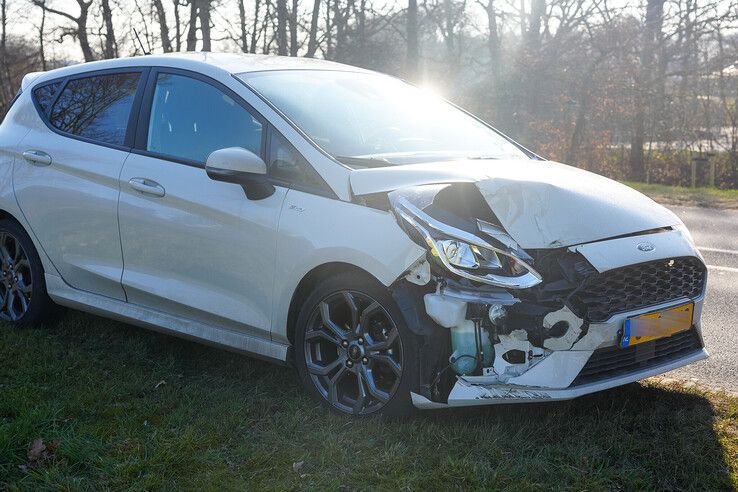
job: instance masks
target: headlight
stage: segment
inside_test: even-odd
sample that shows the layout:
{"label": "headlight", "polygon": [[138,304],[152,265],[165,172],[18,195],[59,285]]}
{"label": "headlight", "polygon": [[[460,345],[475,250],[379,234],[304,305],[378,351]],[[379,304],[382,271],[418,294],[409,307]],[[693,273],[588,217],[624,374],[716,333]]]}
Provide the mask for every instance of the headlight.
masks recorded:
{"label": "headlight", "polygon": [[440,253],[444,254],[449,263],[456,267],[468,269],[500,269],[502,265],[497,255],[494,251],[485,249],[454,239],[444,239],[436,242],[440,245]]}
{"label": "headlight", "polygon": [[406,226],[412,228],[408,231],[419,243],[427,245],[433,257],[449,271],[459,276],[478,282],[507,288],[522,289],[534,286],[541,282],[543,278],[527,263],[529,258],[505,232],[495,226],[479,221],[479,230],[492,238],[491,243],[475,235],[440,222],[434,219],[404,198],[400,197],[393,202],[394,209]]}

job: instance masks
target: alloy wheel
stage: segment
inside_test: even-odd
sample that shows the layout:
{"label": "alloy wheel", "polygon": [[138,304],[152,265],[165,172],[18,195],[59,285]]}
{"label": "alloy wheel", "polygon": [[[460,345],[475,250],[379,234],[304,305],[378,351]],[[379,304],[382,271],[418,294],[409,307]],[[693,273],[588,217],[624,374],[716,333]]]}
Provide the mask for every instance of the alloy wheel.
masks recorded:
{"label": "alloy wheel", "polygon": [[32,279],[30,262],[26,253],[16,237],[7,232],[0,232],[0,320],[17,321],[27,312],[31,301],[32,289]]}
{"label": "alloy wheel", "polygon": [[307,370],[313,383],[323,397],[338,410],[354,414],[366,414],[375,412],[388,403],[396,391],[402,376],[402,344],[396,324],[381,304],[366,294],[353,291],[339,291],[323,299],[313,310],[305,336],[304,347]]}

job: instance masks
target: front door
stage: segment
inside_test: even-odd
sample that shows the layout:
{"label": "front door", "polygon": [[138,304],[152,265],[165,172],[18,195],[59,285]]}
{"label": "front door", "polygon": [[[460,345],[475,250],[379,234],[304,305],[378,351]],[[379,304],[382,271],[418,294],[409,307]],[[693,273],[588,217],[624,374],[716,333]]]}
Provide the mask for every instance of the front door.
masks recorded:
{"label": "front door", "polygon": [[277,222],[286,189],[278,186],[274,195],[262,200],[249,201],[240,185],[209,180],[204,169],[204,163],[210,152],[221,148],[239,146],[264,156],[266,123],[226,88],[200,76],[178,71],[152,73],[153,80],[144,99],[136,150],[127,160],[121,173],[119,215],[124,262],[123,283],[129,302],[153,308],[198,321],[248,332],[269,338],[272,284],[274,276]]}

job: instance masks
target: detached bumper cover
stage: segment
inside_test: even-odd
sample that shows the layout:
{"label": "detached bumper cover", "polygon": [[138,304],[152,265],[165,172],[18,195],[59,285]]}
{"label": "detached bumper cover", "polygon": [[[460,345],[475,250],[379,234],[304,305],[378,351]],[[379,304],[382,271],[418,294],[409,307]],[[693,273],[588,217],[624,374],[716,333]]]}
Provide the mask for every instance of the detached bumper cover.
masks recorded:
{"label": "detached bumper cover", "polygon": [[448,398],[448,404],[444,404],[433,402],[422,396],[414,393],[411,394],[413,403],[418,408],[427,409],[498,404],[543,402],[547,401],[566,400],[627,384],[649,377],[659,375],[685,365],[705,359],[709,355],[706,349],[702,348],[677,359],[639,371],[616,377],[601,380],[564,389],[553,389],[504,385],[486,385],[470,384],[461,380],[457,381]]}

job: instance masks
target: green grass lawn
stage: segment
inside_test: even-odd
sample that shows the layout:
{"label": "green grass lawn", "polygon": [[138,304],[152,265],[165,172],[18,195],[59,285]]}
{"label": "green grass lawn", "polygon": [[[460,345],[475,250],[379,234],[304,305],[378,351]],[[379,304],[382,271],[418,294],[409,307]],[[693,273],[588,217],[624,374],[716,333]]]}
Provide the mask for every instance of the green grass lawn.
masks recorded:
{"label": "green grass lawn", "polygon": [[[504,488],[530,490],[557,488],[578,489],[732,489],[738,487],[738,397],[648,383],[629,386],[569,402],[421,413],[404,421],[354,420],[324,413],[302,393],[290,369],[79,313],[67,312],[54,328],[16,330],[0,324],[0,489],[281,489],[429,489]],[[29,445],[39,437],[54,450],[29,460]]]}
{"label": "green grass lawn", "polygon": [[738,189],[732,189],[726,190],[714,188],[702,187],[694,188],[634,182],[624,182],[628,185],[647,195],[656,201],[664,204],[677,205],[689,205],[722,208],[738,208]]}

